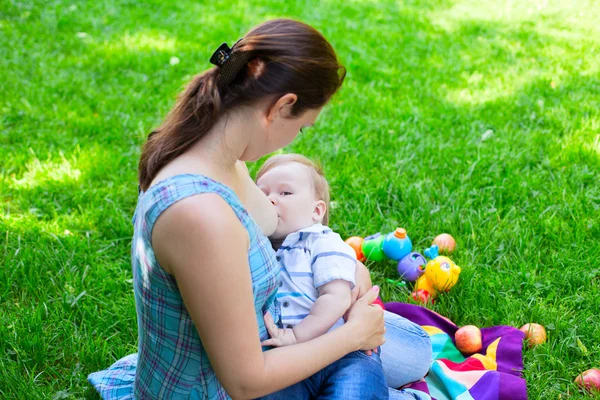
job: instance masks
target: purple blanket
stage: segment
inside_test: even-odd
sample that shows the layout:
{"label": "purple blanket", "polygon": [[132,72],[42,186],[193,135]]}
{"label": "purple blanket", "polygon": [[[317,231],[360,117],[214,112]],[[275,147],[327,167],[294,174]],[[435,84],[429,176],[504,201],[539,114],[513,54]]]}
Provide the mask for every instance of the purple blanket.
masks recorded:
{"label": "purple blanket", "polygon": [[527,399],[526,383],[521,374],[523,368],[522,353],[523,333],[514,327],[500,326],[481,329],[483,341],[483,346],[480,352],[465,358],[455,346],[454,335],[458,328],[453,322],[422,306],[400,303],[386,303],[386,310],[400,315],[422,326],[431,337],[434,361],[427,376],[422,381],[410,384],[407,388],[423,397],[438,400],[454,399],[459,400],[516,400]]}

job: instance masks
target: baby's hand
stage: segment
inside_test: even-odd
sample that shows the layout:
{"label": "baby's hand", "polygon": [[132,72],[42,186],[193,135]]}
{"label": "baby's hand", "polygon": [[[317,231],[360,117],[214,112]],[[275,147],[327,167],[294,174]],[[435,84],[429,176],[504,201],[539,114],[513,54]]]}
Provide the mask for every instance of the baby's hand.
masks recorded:
{"label": "baby's hand", "polygon": [[282,329],[278,328],[269,312],[267,312],[264,316],[265,325],[271,338],[271,339],[266,340],[261,343],[262,346],[270,346],[279,347],[296,344],[297,342],[293,329]]}

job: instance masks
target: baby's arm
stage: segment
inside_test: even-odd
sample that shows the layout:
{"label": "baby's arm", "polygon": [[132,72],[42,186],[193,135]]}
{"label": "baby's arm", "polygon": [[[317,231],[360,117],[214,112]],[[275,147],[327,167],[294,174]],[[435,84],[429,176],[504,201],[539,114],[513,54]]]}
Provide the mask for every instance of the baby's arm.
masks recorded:
{"label": "baby's arm", "polygon": [[[313,282],[319,293],[318,297],[305,318],[292,329],[281,329],[271,322],[273,318],[265,319],[266,325],[272,338],[263,342],[263,346],[283,346],[307,341],[324,334],[330,330],[340,318],[342,318],[352,303],[352,291],[355,285],[355,274],[357,270],[357,263],[354,250],[344,242],[338,234],[330,232],[328,236],[318,236],[311,245],[313,258],[311,267],[313,272]],[[364,270],[359,272],[369,274],[365,267],[361,265]],[[360,289],[355,291],[356,296],[360,291]]]}
{"label": "baby's arm", "polygon": [[278,347],[285,346],[307,341],[320,336],[328,332],[331,328],[346,312],[351,304],[351,296],[350,282],[341,279],[337,279],[319,287],[319,296],[311,308],[309,315],[305,318],[292,329],[285,329],[279,328],[274,324],[272,316],[269,314],[265,315],[265,324],[270,334],[271,338],[262,342],[262,346],[273,346]]}
{"label": "baby's arm", "polygon": [[297,342],[304,342],[327,333],[336,322],[343,316],[350,306],[351,302],[351,291],[350,282],[341,279],[337,279],[319,287],[319,296],[311,308],[309,315],[305,318],[292,329]]}
{"label": "baby's arm", "polygon": [[351,305],[354,304],[357,299],[361,297],[373,287],[369,271],[363,263],[357,260],[356,267],[355,278],[356,284],[354,288],[351,293]]}

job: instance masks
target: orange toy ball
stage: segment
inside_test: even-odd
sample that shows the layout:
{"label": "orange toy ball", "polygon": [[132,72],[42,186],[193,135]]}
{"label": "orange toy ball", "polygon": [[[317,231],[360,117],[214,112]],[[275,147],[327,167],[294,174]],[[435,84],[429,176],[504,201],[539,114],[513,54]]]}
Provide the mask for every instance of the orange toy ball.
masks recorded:
{"label": "orange toy ball", "polygon": [[451,253],[455,250],[456,246],[456,241],[450,234],[444,233],[435,237],[432,244],[437,245],[441,253]]}
{"label": "orange toy ball", "polygon": [[589,369],[575,379],[575,383],[581,387],[583,387],[591,391],[595,391],[600,392],[600,369]]}
{"label": "orange toy ball", "polygon": [[529,347],[533,347],[546,342],[547,338],[547,334],[545,328],[539,324],[533,323],[527,323],[519,329],[527,336],[525,337],[529,343]]}
{"label": "orange toy ball", "polygon": [[471,325],[460,327],[455,334],[455,339],[458,350],[465,354],[472,354],[478,352],[482,349],[482,335],[480,330],[477,326]]}
{"label": "orange toy ball", "polygon": [[366,258],[363,253],[362,248],[362,244],[364,240],[362,237],[357,236],[353,236],[345,240],[345,242],[353,248],[356,254],[356,257],[359,261],[363,262],[367,259]]}

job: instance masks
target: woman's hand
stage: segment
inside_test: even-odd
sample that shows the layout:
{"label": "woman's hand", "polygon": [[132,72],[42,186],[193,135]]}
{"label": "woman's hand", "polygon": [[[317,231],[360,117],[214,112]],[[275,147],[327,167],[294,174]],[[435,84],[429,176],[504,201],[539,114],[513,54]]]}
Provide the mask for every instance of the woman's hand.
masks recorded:
{"label": "woman's hand", "polygon": [[382,345],[385,341],[384,335],[385,333],[384,316],[382,308],[377,305],[371,304],[377,299],[379,292],[379,286],[374,286],[363,296],[359,298],[349,310],[347,316],[347,324],[352,326],[352,332],[356,334],[360,341],[360,345],[358,350],[372,350]]}

